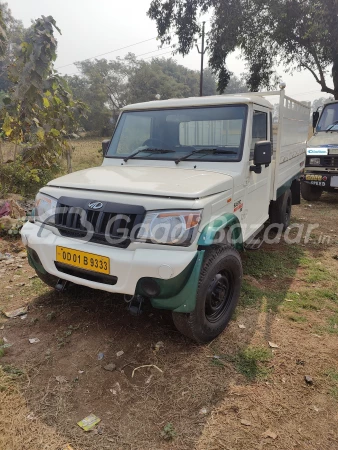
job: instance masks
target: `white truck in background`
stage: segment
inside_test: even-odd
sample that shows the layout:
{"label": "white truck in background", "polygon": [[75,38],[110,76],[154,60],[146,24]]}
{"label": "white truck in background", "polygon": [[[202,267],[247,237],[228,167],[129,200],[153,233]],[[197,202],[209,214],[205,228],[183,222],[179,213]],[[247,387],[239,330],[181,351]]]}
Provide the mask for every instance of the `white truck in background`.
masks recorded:
{"label": "white truck in background", "polygon": [[338,193],[338,101],[330,101],[324,105],[320,113],[318,110],[313,113],[313,125],[314,135],[310,138],[306,152],[306,159],[304,175],[301,178],[301,192],[304,199],[308,201],[318,201],[324,191]]}
{"label": "white truck in background", "polygon": [[[22,228],[22,239],[27,248],[30,263],[44,282],[60,290],[70,283],[124,295],[133,307],[147,300],[156,308],[172,310],[174,323],[180,332],[200,343],[211,341],[226,327],[238,302],[242,279],[242,265],[239,253],[268,220],[285,228],[289,225],[292,205],[300,202],[300,176],[304,166],[310,112],[307,106],[288,97],[283,90],[274,92],[164,100],[131,105],[123,109],[111,140],[106,148],[102,166],[84,170],[52,180],[37,194],[34,218]],[[269,96],[279,96],[279,120],[278,133],[273,143],[272,104],[267,100]]]}

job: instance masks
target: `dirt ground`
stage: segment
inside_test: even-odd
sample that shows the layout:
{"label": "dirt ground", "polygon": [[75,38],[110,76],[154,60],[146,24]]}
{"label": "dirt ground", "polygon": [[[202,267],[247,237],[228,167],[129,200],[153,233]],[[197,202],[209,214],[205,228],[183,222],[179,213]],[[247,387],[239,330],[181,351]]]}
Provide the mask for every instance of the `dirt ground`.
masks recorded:
{"label": "dirt ground", "polygon": [[[338,436],[338,196],[325,194],[321,201],[311,204],[305,202],[293,209],[293,221],[301,224],[318,223],[319,227],[311,233],[309,243],[269,245],[265,244],[257,251],[243,252],[245,277],[240,305],[228,328],[208,346],[198,346],[182,336],[175,330],[169,313],[152,309],[148,304],[140,317],[131,316],[122,298],[99,291],[73,287],[62,295],[42,284],[28,264],[19,240],[0,239],[0,253],[11,253],[11,258],[0,262],[0,309],[6,311],[28,306],[27,317],[11,319],[0,316],[0,339],[9,344],[0,360],[0,450],[60,450],[147,449],[250,450],[272,449],[283,450],[337,450]],[[85,432],[76,423],[93,412],[102,420],[93,432]],[[108,371],[103,368],[110,363],[116,364],[116,370]],[[39,342],[30,344],[31,338],[38,338]],[[312,377],[308,384],[304,376]]]}

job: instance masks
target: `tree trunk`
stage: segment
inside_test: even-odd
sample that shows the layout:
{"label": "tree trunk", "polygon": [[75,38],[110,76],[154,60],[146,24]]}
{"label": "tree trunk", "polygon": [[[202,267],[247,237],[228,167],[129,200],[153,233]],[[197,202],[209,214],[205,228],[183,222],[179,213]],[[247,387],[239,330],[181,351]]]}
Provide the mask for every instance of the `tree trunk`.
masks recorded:
{"label": "tree trunk", "polygon": [[0,140],[0,164],[4,163],[3,162],[3,158],[2,147],[2,143]]}
{"label": "tree trunk", "polygon": [[333,62],[332,73],[333,82],[334,88],[334,94],[335,100],[338,100],[338,56],[337,54]]}
{"label": "tree trunk", "polygon": [[72,150],[70,147],[67,151],[67,171],[68,173],[72,173],[73,169],[72,168]]}
{"label": "tree trunk", "polygon": [[14,152],[13,160],[15,163],[17,155],[17,149],[18,145],[19,144],[15,143]]}

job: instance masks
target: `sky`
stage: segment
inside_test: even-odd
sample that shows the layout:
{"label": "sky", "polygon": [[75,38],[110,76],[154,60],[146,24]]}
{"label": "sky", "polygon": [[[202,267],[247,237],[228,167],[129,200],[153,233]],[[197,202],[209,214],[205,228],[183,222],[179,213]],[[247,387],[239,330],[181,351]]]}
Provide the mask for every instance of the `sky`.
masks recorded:
{"label": "sky", "polygon": [[[56,36],[58,41],[58,55],[55,66],[62,74],[73,74],[78,73],[75,66],[71,63],[104,54],[104,58],[113,59],[118,56],[122,57],[129,52],[133,52],[141,58],[148,60],[155,56],[172,57],[171,49],[165,46],[161,50],[159,43],[156,39],[157,34],[155,23],[146,16],[151,0],[6,0],[15,18],[21,20],[26,27],[30,26],[32,20],[44,15],[52,15],[63,34]],[[291,74],[284,73],[283,68],[278,68],[278,73],[286,84],[286,94],[300,101],[312,101],[317,98],[329,96],[319,91],[320,87],[308,71],[298,72]],[[200,70],[200,56],[195,48],[185,57],[174,55],[177,62],[191,69]],[[238,76],[244,71],[245,63],[237,52],[228,57],[228,68]],[[201,20],[207,20],[206,31],[209,27],[208,16]]]}

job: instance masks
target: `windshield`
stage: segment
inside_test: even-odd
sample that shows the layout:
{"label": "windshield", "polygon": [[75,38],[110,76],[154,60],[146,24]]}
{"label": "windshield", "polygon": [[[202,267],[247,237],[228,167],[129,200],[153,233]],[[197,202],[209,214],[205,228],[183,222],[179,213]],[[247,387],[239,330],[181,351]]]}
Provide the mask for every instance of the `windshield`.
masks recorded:
{"label": "windshield", "polygon": [[334,104],[329,104],[325,106],[320,117],[320,119],[316,128],[317,131],[325,131],[329,129],[331,131],[338,131],[338,103],[332,103]]}
{"label": "windshield", "polygon": [[108,157],[123,158],[129,160],[128,156],[132,155],[132,159],[145,159],[178,160],[185,156],[185,160],[220,161],[241,161],[247,111],[247,105],[232,105],[230,106],[197,108],[175,109],[166,109],[124,112],[119,121],[106,156]]}

